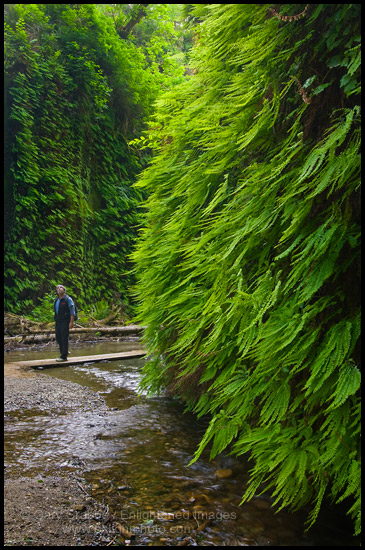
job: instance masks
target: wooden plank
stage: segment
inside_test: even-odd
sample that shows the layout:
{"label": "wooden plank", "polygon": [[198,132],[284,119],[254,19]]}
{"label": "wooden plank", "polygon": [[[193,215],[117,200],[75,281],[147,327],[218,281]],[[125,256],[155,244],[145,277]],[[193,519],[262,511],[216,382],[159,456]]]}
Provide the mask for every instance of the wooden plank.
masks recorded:
{"label": "wooden plank", "polygon": [[26,368],[43,368],[54,367],[69,366],[87,362],[97,362],[105,360],[112,360],[134,358],[146,356],[146,351],[142,349],[136,349],[138,350],[127,351],[109,354],[74,357],[70,357],[67,361],[61,362],[56,361],[56,358],[52,359],[42,359],[30,361],[19,361],[5,364],[8,366]]}

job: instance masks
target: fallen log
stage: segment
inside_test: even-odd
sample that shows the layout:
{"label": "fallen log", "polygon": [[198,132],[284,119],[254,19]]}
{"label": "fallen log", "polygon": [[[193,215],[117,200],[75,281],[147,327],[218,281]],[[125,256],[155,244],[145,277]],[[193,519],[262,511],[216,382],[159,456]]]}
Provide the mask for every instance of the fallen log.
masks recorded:
{"label": "fallen log", "polygon": [[9,332],[12,336],[22,334],[36,327],[39,328],[41,327],[42,323],[37,322],[8,312],[4,314],[4,333],[9,334]]}
{"label": "fallen log", "polygon": [[[136,325],[128,325],[124,326],[115,326],[111,327],[107,326],[91,327],[78,327],[71,329],[70,334],[77,333],[95,333],[99,332],[104,333],[118,333],[129,334],[134,333],[138,334],[142,332],[145,328],[144,326]],[[34,329],[36,330],[32,330],[32,334],[49,334],[54,333],[54,329],[50,330]]]}
{"label": "fallen log", "polygon": [[[140,338],[145,327],[134,325],[127,325],[129,326],[115,327],[106,327],[92,328],[84,327],[71,329],[69,337],[70,341],[78,340],[93,339],[100,337],[117,337],[122,338],[135,337]],[[8,349],[20,345],[38,344],[44,342],[50,342],[55,340],[55,329],[51,330],[39,330],[13,336],[4,336],[4,346]]]}

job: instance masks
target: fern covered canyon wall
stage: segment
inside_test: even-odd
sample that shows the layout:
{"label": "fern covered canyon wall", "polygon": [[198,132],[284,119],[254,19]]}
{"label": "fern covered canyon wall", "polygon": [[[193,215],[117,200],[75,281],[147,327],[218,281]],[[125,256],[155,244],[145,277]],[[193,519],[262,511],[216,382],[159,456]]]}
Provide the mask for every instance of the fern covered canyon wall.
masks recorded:
{"label": "fern covered canyon wall", "polygon": [[211,418],[195,459],[209,443],[212,457],[224,450],[251,457],[251,478],[242,500],[248,500],[258,491],[270,491],[278,508],[297,509],[311,504],[308,526],[314,523],[324,498],[345,503],[358,533],[360,529],[360,364],[359,220],[360,126],[359,88],[360,68],[360,4],[293,5],[233,4],[196,4],[187,6],[189,24],[194,25],[195,43],[191,56],[189,79],[160,98],[151,125],[150,145],[156,154],[135,187],[147,195],[144,225],[134,255],[138,277],[139,318],[147,327],[145,339],[153,358],[144,369],[143,387],[152,393],[167,390],[184,401],[188,410]]}
{"label": "fern covered canyon wall", "polygon": [[130,287],[134,281],[129,256],[135,239],[141,192],[131,185],[146,162],[142,154],[128,146],[128,141],[142,132],[144,117],[151,114],[152,104],[160,91],[182,80],[184,72],[179,34],[174,27],[174,6],[164,5],[142,9],[141,5],[102,5],[80,4],[5,4],[5,310],[23,314],[33,309],[38,299],[52,292],[56,283],[64,283],[81,305],[102,299],[119,300],[128,305],[130,298]]}
{"label": "fern covered canyon wall", "polygon": [[207,447],[212,458],[223,451],[251,459],[250,481],[246,489],[242,488],[243,502],[259,492],[269,491],[278,509],[310,507],[308,527],[314,524],[324,498],[345,505],[358,533],[360,529],[360,253],[360,4],[137,4],[5,4],[5,310],[25,314],[58,283],[65,284],[81,305],[105,298],[133,304],[134,320],[146,326],[144,340],[151,358],[144,367],[142,385],[149,393],[167,392],[186,403],[186,409],[210,421],[194,459]]}

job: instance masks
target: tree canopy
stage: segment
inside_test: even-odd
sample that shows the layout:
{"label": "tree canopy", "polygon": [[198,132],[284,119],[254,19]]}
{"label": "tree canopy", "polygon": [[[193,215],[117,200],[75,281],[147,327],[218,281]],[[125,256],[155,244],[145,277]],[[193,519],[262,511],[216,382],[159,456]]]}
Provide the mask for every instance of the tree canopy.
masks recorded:
{"label": "tree canopy", "polygon": [[242,500],[250,499],[258,490],[270,490],[278,507],[290,506],[293,510],[313,502],[309,525],[315,521],[325,494],[338,502],[345,500],[356,527],[360,530],[360,372],[359,368],[360,296],[359,216],[360,156],[360,4],[285,4],[274,7],[264,4],[193,4],[187,11],[195,26],[195,43],[191,56],[189,79],[160,98],[151,126],[150,144],[156,150],[152,163],[140,176],[136,189],[146,193],[146,215],[134,255],[138,277],[139,318],[147,327],[145,338],[152,359],[145,368],[143,386],[152,393],[166,389],[186,402],[187,409],[212,418],[195,457],[210,443],[211,457],[226,449],[237,455],[249,453],[253,463],[250,481]]}

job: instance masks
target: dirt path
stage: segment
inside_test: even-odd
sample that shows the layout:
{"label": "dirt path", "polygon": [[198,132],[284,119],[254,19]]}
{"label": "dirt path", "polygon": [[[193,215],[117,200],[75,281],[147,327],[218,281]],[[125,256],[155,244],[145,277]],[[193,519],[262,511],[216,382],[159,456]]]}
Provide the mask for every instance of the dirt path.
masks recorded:
{"label": "dirt path", "polygon": [[105,546],[115,538],[118,532],[108,521],[109,517],[108,510],[96,502],[88,495],[82,479],[67,477],[55,473],[51,475],[43,475],[32,478],[22,476],[15,478],[5,479],[4,498],[5,503],[4,526],[4,546]]}
{"label": "dirt path", "polygon": [[[89,493],[89,489],[82,476],[82,466],[75,463],[72,468],[52,467],[40,473],[28,476],[12,465],[5,465],[4,496],[4,546],[105,546],[118,544],[120,534],[109,515],[108,508],[94,500]],[[102,399],[92,391],[73,383],[53,378],[49,376],[5,365],[4,371],[5,407],[5,422],[14,422],[14,415],[21,415],[25,409],[48,409],[54,406],[58,411],[61,405],[64,411],[68,407],[80,407],[80,411],[90,407],[105,407]]]}
{"label": "dirt path", "polygon": [[29,369],[25,369],[14,365],[10,363],[11,364],[4,363],[4,378],[10,377],[15,378],[27,378],[37,376],[33,371]]}

